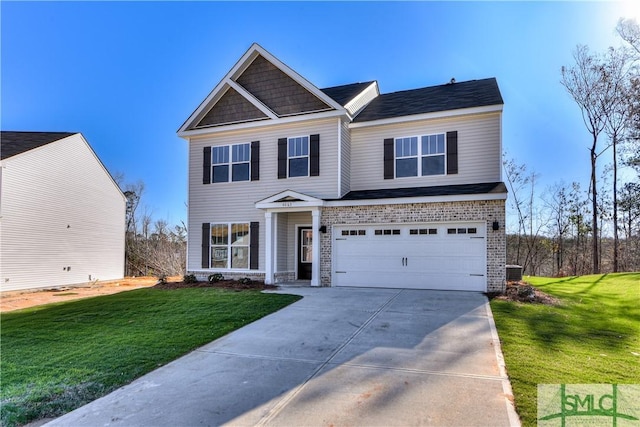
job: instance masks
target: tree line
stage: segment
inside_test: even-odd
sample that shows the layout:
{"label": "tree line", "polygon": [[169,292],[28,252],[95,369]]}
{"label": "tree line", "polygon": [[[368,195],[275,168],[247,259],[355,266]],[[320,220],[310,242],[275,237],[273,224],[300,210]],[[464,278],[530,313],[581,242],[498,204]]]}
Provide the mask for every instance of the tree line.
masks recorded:
{"label": "tree line", "polygon": [[[537,185],[537,174],[529,167],[505,156],[503,163],[507,184],[510,192],[508,208],[516,223],[511,226],[507,238],[507,263],[522,265],[524,274],[539,275],[575,275],[605,272],[640,271],[640,27],[635,20],[621,19],[616,28],[622,44],[618,47],[610,47],[604,52],[591,52],[587,46],[578,45],[572,54],[576,63],[561,68],[561,84],[580,110],[589,138],[590,165],[589,188],[583,190],[578,182],[556,183],[541,194]],[[633,170],[632,176],[624,181],[620,173],[621,166]]]}
{"label": "tree line", "polygon": [[136,183],[124,183],[123,175],[116,175],[116,180],[120,186],[126,198],[125,231],[125,276],[171,276],[184,274],[186,265],[186,244],[187,228],[183,222],[172,226],[164,219],[153,219],[151,213],[145,208],[140,208],[145,186],[141,180]]}

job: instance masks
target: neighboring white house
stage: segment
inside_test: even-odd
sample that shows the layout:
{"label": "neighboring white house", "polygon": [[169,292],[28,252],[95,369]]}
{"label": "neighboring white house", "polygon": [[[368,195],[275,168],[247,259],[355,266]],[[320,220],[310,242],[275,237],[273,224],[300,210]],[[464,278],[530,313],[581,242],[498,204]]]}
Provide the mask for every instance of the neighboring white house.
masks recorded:
{"label": "neighboring white house", "polygon": [[55,287],[85,283],[96,280],[120,279],[124,276],[125,222],[125,198],[117,185],[82,135],[78,133],[48,132],[17,132],[1,131],[0,136],[0,291]]}
{"label": "neighboring white house", "polygon": [[189,142],[187,271],[203,278],[217,271],[228,277],[257,277],[269,284],[308,279],[312,286],[359,286],[492,291],[505,290],[505,201],[508,193],[502,179],[502,145],[501,126],[503,101],[495,78],[458,82],[380,95],[376,81],[319,89],[257,44],[253,44],[180,128],[177,134]]}

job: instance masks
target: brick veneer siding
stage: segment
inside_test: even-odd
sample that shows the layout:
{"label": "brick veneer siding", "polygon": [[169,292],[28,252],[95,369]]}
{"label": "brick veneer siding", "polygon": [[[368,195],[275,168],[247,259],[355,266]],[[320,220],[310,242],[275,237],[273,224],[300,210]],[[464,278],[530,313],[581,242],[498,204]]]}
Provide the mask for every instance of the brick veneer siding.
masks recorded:
{"label": "brick veneer siding", "polygon": [[[334,225],[351,224],[425,222],[480,221],[486,221],[487,251],[487,292],[504,292],[505,288],[506,243],[505,230],[505,200],[489,200],[484,201],[423,203],[367,206],[323,207],[321,215],[321,225],[327,226],[327,232],[321,235],[321,286],[331,286],[332,247],[331,243],[332,229]],[[500,229],[495,231],[491,228],[494,221],[498,221]]]}

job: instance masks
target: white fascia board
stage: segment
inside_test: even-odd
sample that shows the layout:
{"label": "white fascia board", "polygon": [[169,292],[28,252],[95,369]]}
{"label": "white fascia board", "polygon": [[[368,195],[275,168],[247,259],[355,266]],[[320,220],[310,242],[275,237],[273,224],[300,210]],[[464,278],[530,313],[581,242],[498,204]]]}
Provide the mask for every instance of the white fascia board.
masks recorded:
{"label": "white fascia board", "polygon": [[324,206],[330,207],[351,206],[367,206],[388,205],[405,204],[459,202],[497,200],[507,200],[507,193],[490,193],[488,194],[456,195],[446,196],[411,197],[399,198],[372,199],[360,200],[347,200],[325,201]]}
{"label": "white fascia board", "polygon": [[221,125],[179,132],[178,136],[186,139],[197,136],[220,133],[231,131],[253,129],[266,126],[270,126],[294,123],[304,121],[337,117],[347,115],[344,111],[331,110],[317,113],[311,113],[285,117],[276,119],[266,119],[227,125]]}
{"label": "white fascia board", "polygon": [[226,84],[225,83],[226,77],[220,81],[203,101],[199,105],[196,109],[187,119],[178,130],[177,132],[179,136],[183,137],[187,129],[198,119],[199,119],[205,109],[209,107],[213,102],[218,100],[226,91],[225,88]]}
{"label": "white fascia board", "polygon": [[267,202],[272,202],[279,201],[284,198],[295,198],[304,201],[318,201],[322,200],[293,190],[285,190],[275,194],[259,201],[256,203]]}
{"label": "white fascia board", "polygon": [[224,88],[226,80],[232,80],[234,75],[237,75],[239,70],[244,71],[253,61],[258,54],[256,50],[261,47],[257,43],[253,43],[247,51],[240,58],[231,69],[220,81],[203,101],[199,105],[197,108],[189,117],[178,130],[178,135],[182,137],[188,127],[197,119],[204,109],[208,108],[215,99]]}
{"label": "white fascia board", "polygon": [[230,79],[228,79],[224,82],[236,91],[253,105],[260,110],[271,119],[277,119],[278,117],[275,113],[245,89],[234,81]]}
{"label": "white fascia board", "polygon": [[[234,82],[242,73],[255,59],[259,55],[261,55],[306,89],[331,107],[335,109],[339,116],[347,114],[347,110],[321,91],[314,85],[264,49],[255,42],[236,63],[182,125],[177,132],[180,137],[184,138],[205,133],[212,132],[209,130],[202,132],[197,132],[200,130],[187,130],[200,116],[217,98],[227,85],[229,80]],[[267,114],[270,118],[272,114]],[[246,91],[242,92],[245,96]],[[264,111],[260,106],[259,108]]]}
{"label": "white fascia board", "polygon": [[[373,89],[375,89],[376,95],[371,99],[375,99],[380,94],[378,86],[377,81],[373,81],[369,86],[363,90],[343,107],[348,110],[346,111],[350,111],[351,106],[356,103],[368,93],[370,89],[374,86]],[[355,111],[353,114],[356,116],[359,111]],[[365,108],[367,104],[361,108]]]}
{"label": "white fascia board", "polygon": [[430,113],[419,114],[396,117],[371,121],[351,123],[349,128],[359,128],[402,123],[424,120],[447,118],[496,112],[502,112],[503,108],[502,104],[488,106],[476,107],[453,110],[448,110]]}

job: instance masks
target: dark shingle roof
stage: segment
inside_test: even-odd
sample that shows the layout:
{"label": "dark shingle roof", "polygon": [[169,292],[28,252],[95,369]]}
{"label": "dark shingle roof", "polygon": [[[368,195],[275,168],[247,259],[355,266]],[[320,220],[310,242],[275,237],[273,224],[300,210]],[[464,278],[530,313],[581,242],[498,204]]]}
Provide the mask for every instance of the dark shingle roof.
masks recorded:
{"label": "dark shingle roof", "polygon": [[356,83],[350,84],[321,89],[320,90],[342,106],[344,106],[356,96],[375,81],[368,81],[370,82]]}
{"label": "dark shingle roof", "polygon": [[508,193],[505,184],[501,182],[495,182],[491,183],[485,183],[422,187],[400,188],[389,189],[352,191],[348,193],[339,200],[360,200],[377,199],[396,198],[419,197],[441,196],[462,195],[486,194],[497,193]]}
{"label": "dark shingle roof", "polygon": [[5,159],[31,150],[58,140],[74,135],[74,133],[64,132],[33,132],[11,131],[0,131],[0,159]]}
{"label": "dark shingle roof", "polygon": [[376,98],[355,118],[353,122],[363,122],[411,115],[475,107],[494,105],[502,105],[503,101],[495,77],[481,80],[475,80],[409,90],[380,95]]}

